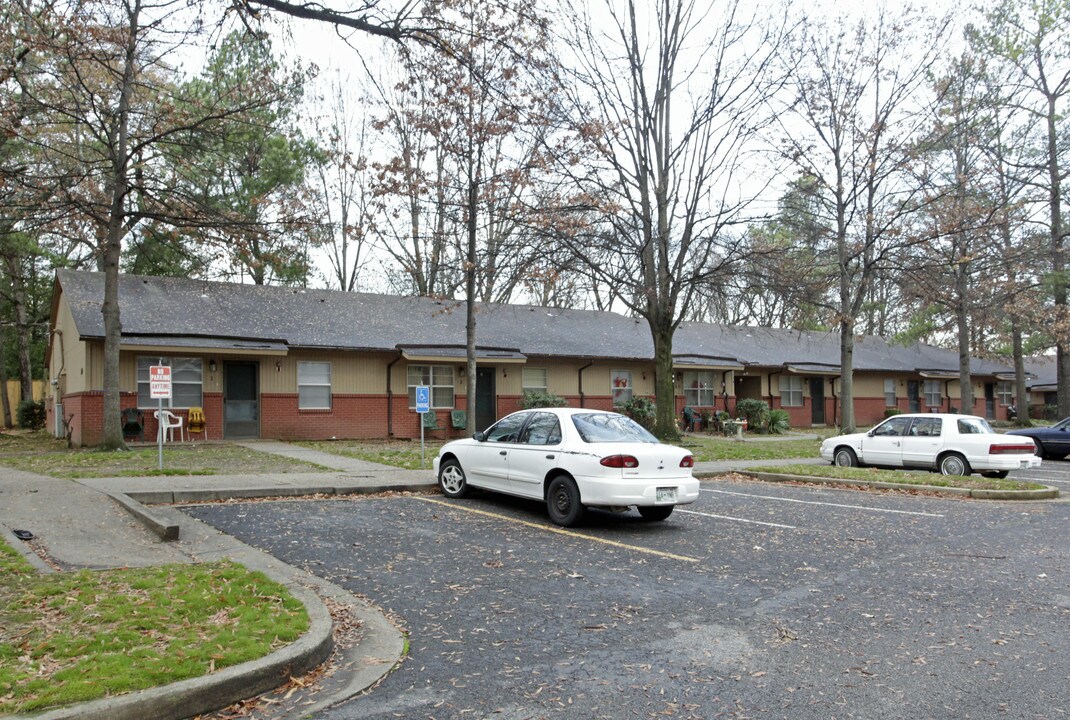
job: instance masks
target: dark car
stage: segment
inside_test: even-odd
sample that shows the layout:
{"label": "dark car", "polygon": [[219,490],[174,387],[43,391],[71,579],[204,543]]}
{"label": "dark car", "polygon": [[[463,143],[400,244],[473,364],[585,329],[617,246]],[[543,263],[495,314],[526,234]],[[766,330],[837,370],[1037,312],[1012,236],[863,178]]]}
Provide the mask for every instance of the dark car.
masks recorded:
{"label": "dark car", "polygon": [[1007,431],[1007,435],[1018,435],[1031,437],[1035,441],[1037,455],[1047,459],[1062,458],[1070,454],[1070,418],[1066,418],[1051,427],[1036,427]]}

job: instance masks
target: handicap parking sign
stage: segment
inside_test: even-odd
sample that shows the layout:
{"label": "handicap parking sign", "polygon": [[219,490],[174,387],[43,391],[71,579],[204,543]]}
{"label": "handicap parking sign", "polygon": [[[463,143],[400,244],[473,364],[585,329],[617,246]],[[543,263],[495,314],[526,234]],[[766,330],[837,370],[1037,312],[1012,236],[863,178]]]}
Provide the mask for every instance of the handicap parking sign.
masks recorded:
{"label": "handicap parking sign", "polygon": [[415,389],[416,412],[421,413],[426,413],[430,411],[430,390],[429,386],[417,386]]}

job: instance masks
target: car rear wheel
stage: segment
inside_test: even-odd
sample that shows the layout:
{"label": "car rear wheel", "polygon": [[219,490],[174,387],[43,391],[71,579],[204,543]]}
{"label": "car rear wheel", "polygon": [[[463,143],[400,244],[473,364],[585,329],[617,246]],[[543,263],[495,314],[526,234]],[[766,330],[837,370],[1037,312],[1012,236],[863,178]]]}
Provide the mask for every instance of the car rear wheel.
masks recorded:
{"label": "car rear wheel", "polygon": [[673,513],[674,506],[639,506],[638,510],[644,521],[662,521],[666,519]]}
{"label": "car rear wheel", "polygon": [[956,453],[950,453],[940,458],[939,469],[941,474],[951,476],[969,476],[972,472],[971,468],[965,457]]}
{"label": "car rear wheel", "polygon": [[546,501],[549,517],[555,524],[566,527],[571,527],[579,523],[585,513],[585,509],[580,500],[580,494],[574,480],[568,476],[560,475],[551,480],[547,493]]}
{"label": "car rear wheel", "polygon": [[462,498],[468,495],[470,491],[470,487],[467,483],[465,473],[457,460],[452,458],[443,462],[439,475],[439,485],[442,492],[446,497],[453,498]]}
{"label": "car rear wheel", "polygon": [[856,453],[850,448],[843,447],[836,450],[833,463],[837,466],[842,467],[856,467],[859,465]]}
{"label": "car rear wheel", "polygon": [[981,473],[983,477],[1001,479],[1005,478],[1009,475],[1009,471],[1005,470],[1000,471],[994,471]]}

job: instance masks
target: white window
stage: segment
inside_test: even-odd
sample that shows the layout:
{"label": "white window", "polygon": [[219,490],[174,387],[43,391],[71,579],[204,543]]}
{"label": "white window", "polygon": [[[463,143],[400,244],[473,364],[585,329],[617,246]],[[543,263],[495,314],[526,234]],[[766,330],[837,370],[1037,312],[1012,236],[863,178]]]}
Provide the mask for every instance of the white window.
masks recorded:
{"label": "white window", "polygon": [[631,371],[625,370],[611,370],[611,382],[612,400],[614,405],[618,405],[626,403],[632,399],[633,389]]}
{"label": "white window", "polygon": [[943,397],[941,383],[939,380],[926,380],[924,383],[924,391],[926,407],[937,407],[941,406]]}
{"label": "white window", "polygon": [[713,371],[684,371],[683,376],[684,393],[685,405],[699,407],[713,407],[715,400],[715,392],[714,387],[715,379]]}
{"label": "white window", "polygon": [[1014,404],[1014,394],[1013,383],[1010,381],[1000,381],[997,386],[997,396],[1000,403],[1005,406]]}
{"label": "white window", "polygon": [[547,376],[547,370],[544,368],[534,368],[524,367],[522,370],[522,389],[525,393],[530,392],[547,393],[548,389]]}
{"label": "white window", "polygon": [[299,409],[330,409],[332,405],[331,378],[331,362],[297,362],[297,378],[299,401]]}
{"label": "white window", "polygon": [[453,366],[427,365],[408,365],[407,370],[408,400],[410,409],[416,409],[415,387],[423,385],[430,387],[431,405],[432,409],[452,409],[455,403],[454,392],[454,377]]}
{"label": "white window", "polygon": [[887,407],[893,407],[897,406],[897,402],[895,386],[895,379],[884,379],[884,388],[885,402]]}
{"label": "white window", "polygon": [[138,407],[142,409],[156,409],[160,401],[150,397],[150,367],[160,365],[171,367],[172,387],[172,399],[163,401],[164,408],[183,409],[203,406],[202,393],[202,360],[198,358],[143,356],[137,358],[137,375]]}
{"label": "white window", "polygon": [[779,379],[781,404],[782,407],[801,407],[803,404],[803,377],[795,375],[781,375]]}

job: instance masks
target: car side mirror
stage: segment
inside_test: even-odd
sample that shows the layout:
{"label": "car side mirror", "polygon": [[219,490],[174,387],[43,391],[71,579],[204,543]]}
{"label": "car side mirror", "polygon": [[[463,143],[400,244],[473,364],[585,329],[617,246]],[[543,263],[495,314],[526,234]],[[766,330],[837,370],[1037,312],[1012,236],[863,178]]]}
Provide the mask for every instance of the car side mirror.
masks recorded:
{"label": "car side mirror", "polygon": [[476,431],[471,437],[478,442],[483,442],[487,439],[485,433],[481,431]]}
{"label": "car side mirror", "polygon": [[867,432],[867,436],[870,437],[874,437],[876,433],[874,429]]}

